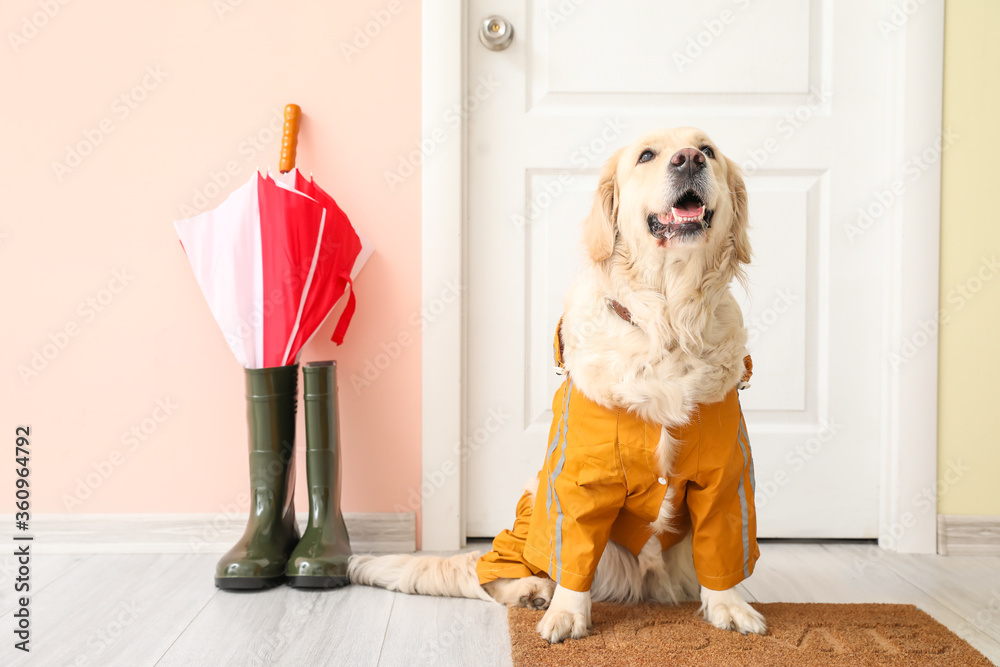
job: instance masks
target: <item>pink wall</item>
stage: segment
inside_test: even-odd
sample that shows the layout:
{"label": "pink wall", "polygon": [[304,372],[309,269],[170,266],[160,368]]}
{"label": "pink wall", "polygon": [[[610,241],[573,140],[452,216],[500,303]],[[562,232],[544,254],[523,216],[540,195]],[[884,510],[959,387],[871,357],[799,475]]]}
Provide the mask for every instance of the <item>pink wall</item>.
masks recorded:
{"label": "pink wall", "polygon": [[[188,267],[171,223],[188,207],[214,207],[258,165],[277,167],[279,111],[287,101],[300,104],[305,114],[299,145],[299,167],[313,173],[375,245],[376,253],[357,280],[358,310],[343,347],[330,344],[331,320],[303,353],[303,361],[334,358],[340,365],[345,510],[386,512],[407,504],[420,479],[420,333],[410,319],[420,308],[420,173],[391,190],[384,179],[420,137],[420,4],[410,0],[338,2],[231,0],[52,2],[9,0],[0,12],[5,42],[0,47],[0,76],[6,94],[0,117],[5,142],[0,167],[0,317],[3,429],[12,446],[16,424],[31,424],[33,510],[48,513],[210,513],[247,510],[247,465],[242,371],[217,328]],[[411,341],[388,364],[377,356],[404,331]],[[86,156],[67,172],[55,166],[78,144]],[[13,447],[0,471],[0,490],[12,489]],[[369,371],[370,385],[355,388],[351,380],[377,361],[385,370]],[[229,166],[237,173],[229,184],[216,189],[212,176]],[[297,503],[305,509],[303,459],[300,455]],[[38,373],[22,378],[37,351],[52,358],[36,358]],[[159,402],[172,405],[169,415],[156,407]],[[136,427],[142,439],[126,435]]]}

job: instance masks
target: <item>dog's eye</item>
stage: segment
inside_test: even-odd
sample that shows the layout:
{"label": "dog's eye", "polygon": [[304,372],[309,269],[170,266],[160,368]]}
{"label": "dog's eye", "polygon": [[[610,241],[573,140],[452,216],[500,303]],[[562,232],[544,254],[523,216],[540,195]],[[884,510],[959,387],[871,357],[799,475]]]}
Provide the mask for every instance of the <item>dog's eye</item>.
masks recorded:
{"label": "dog's eye", "polygon": [[650,161],[655,157],[655,153],[651,150],[647,150],[643,151],[639,157],[638,162],[639,164]]}
{"label": "dog's eye", "polygon": [[705,145],[700,148],[701,152],[705,154],[707,158],[714,159],[716,156],[714,151],[711,146]]}

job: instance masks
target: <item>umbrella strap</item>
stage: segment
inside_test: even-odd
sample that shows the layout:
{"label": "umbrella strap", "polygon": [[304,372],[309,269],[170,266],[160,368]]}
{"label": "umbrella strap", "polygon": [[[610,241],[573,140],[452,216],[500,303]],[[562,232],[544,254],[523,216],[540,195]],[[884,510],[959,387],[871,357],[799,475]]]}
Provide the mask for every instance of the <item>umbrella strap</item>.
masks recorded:
{"label": "umbrella strap", "polygon": [[350,323],[356,308],[356,301],[353,286],[353,282],[349,275],[342,275],[341,279],[346,281],[345,287],[349,290],[348,301],[341,315],[332,335],[331,340],[338,346],[342,344],[347,329]]}

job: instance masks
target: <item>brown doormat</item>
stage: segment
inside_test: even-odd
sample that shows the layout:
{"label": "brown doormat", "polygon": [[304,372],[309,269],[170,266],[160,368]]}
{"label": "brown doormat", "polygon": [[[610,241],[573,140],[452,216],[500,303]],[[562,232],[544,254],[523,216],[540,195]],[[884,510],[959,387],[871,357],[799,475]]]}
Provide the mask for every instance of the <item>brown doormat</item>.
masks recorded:
{"label": "brown doormat", "polygon": [[877,604],[796,604],[786,603],[752,604],[765,616],[769,628],[766,636],[740,634],[711,627],[697,614],[699,603],[671,606],[648,604],[635,606],[595,603],[592,610],[593,632],[588,638],[550,645],[537,634],[535,627],[544,612],[517,608],[509,609],[509,620],[514,667],[558,665],[633,666],[656,664],[681,665],[774,665],[784,667],[844,665],[895,665],[988,666],[992,663],[963,640],[913,605]]}

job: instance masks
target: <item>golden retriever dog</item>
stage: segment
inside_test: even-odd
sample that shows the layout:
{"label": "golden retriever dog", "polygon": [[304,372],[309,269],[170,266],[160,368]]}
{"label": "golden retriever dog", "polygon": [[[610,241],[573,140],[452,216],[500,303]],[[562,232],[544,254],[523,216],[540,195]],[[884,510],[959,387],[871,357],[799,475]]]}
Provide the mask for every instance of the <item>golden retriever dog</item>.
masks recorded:
{"label": "golden retriever dog", "polygon": [[[568,292],[560,333],[563,366],[574,387],[599,406],[626,411],[661,428],[655,456],[662,484],[671,477],[677,443],[667,430],[687,424],[698,405],[718,403],[743,384],[747,334],[739,307],[729,288],[734,279],[744,280],[744,265],[750,261],[746,189],[737,164],[725,157],[705,133],[692,127],[653,131],[615,153],[602,169],[592,211],[582,224],[587,261]],[[478,551],[450,557],[400,555],[353,557],[348,570],[352,582],[408,593],[475,598],[547,610],[536,628],[550,643],[588,635],[591,600],[633,603],[643,601],[676,602],[700,597],[705,620],[719,628],[764,634],[765,619],[745,601],[735,587],[716,591],[700,586],[691,532],[663,551],[656,535],[676,530],[674,493],[668,490],[652,527],[653,536],[637,554],[612,540],[600,553],[589,591],[572,590],[544,575],[502,578],[480,585],[477,571]],[[526,491],[527,503],[546,490],[537,480]],[[752,487],[752,469],[747,448],[744,453]],[[752,488],[746,492],[752,510]]]}

